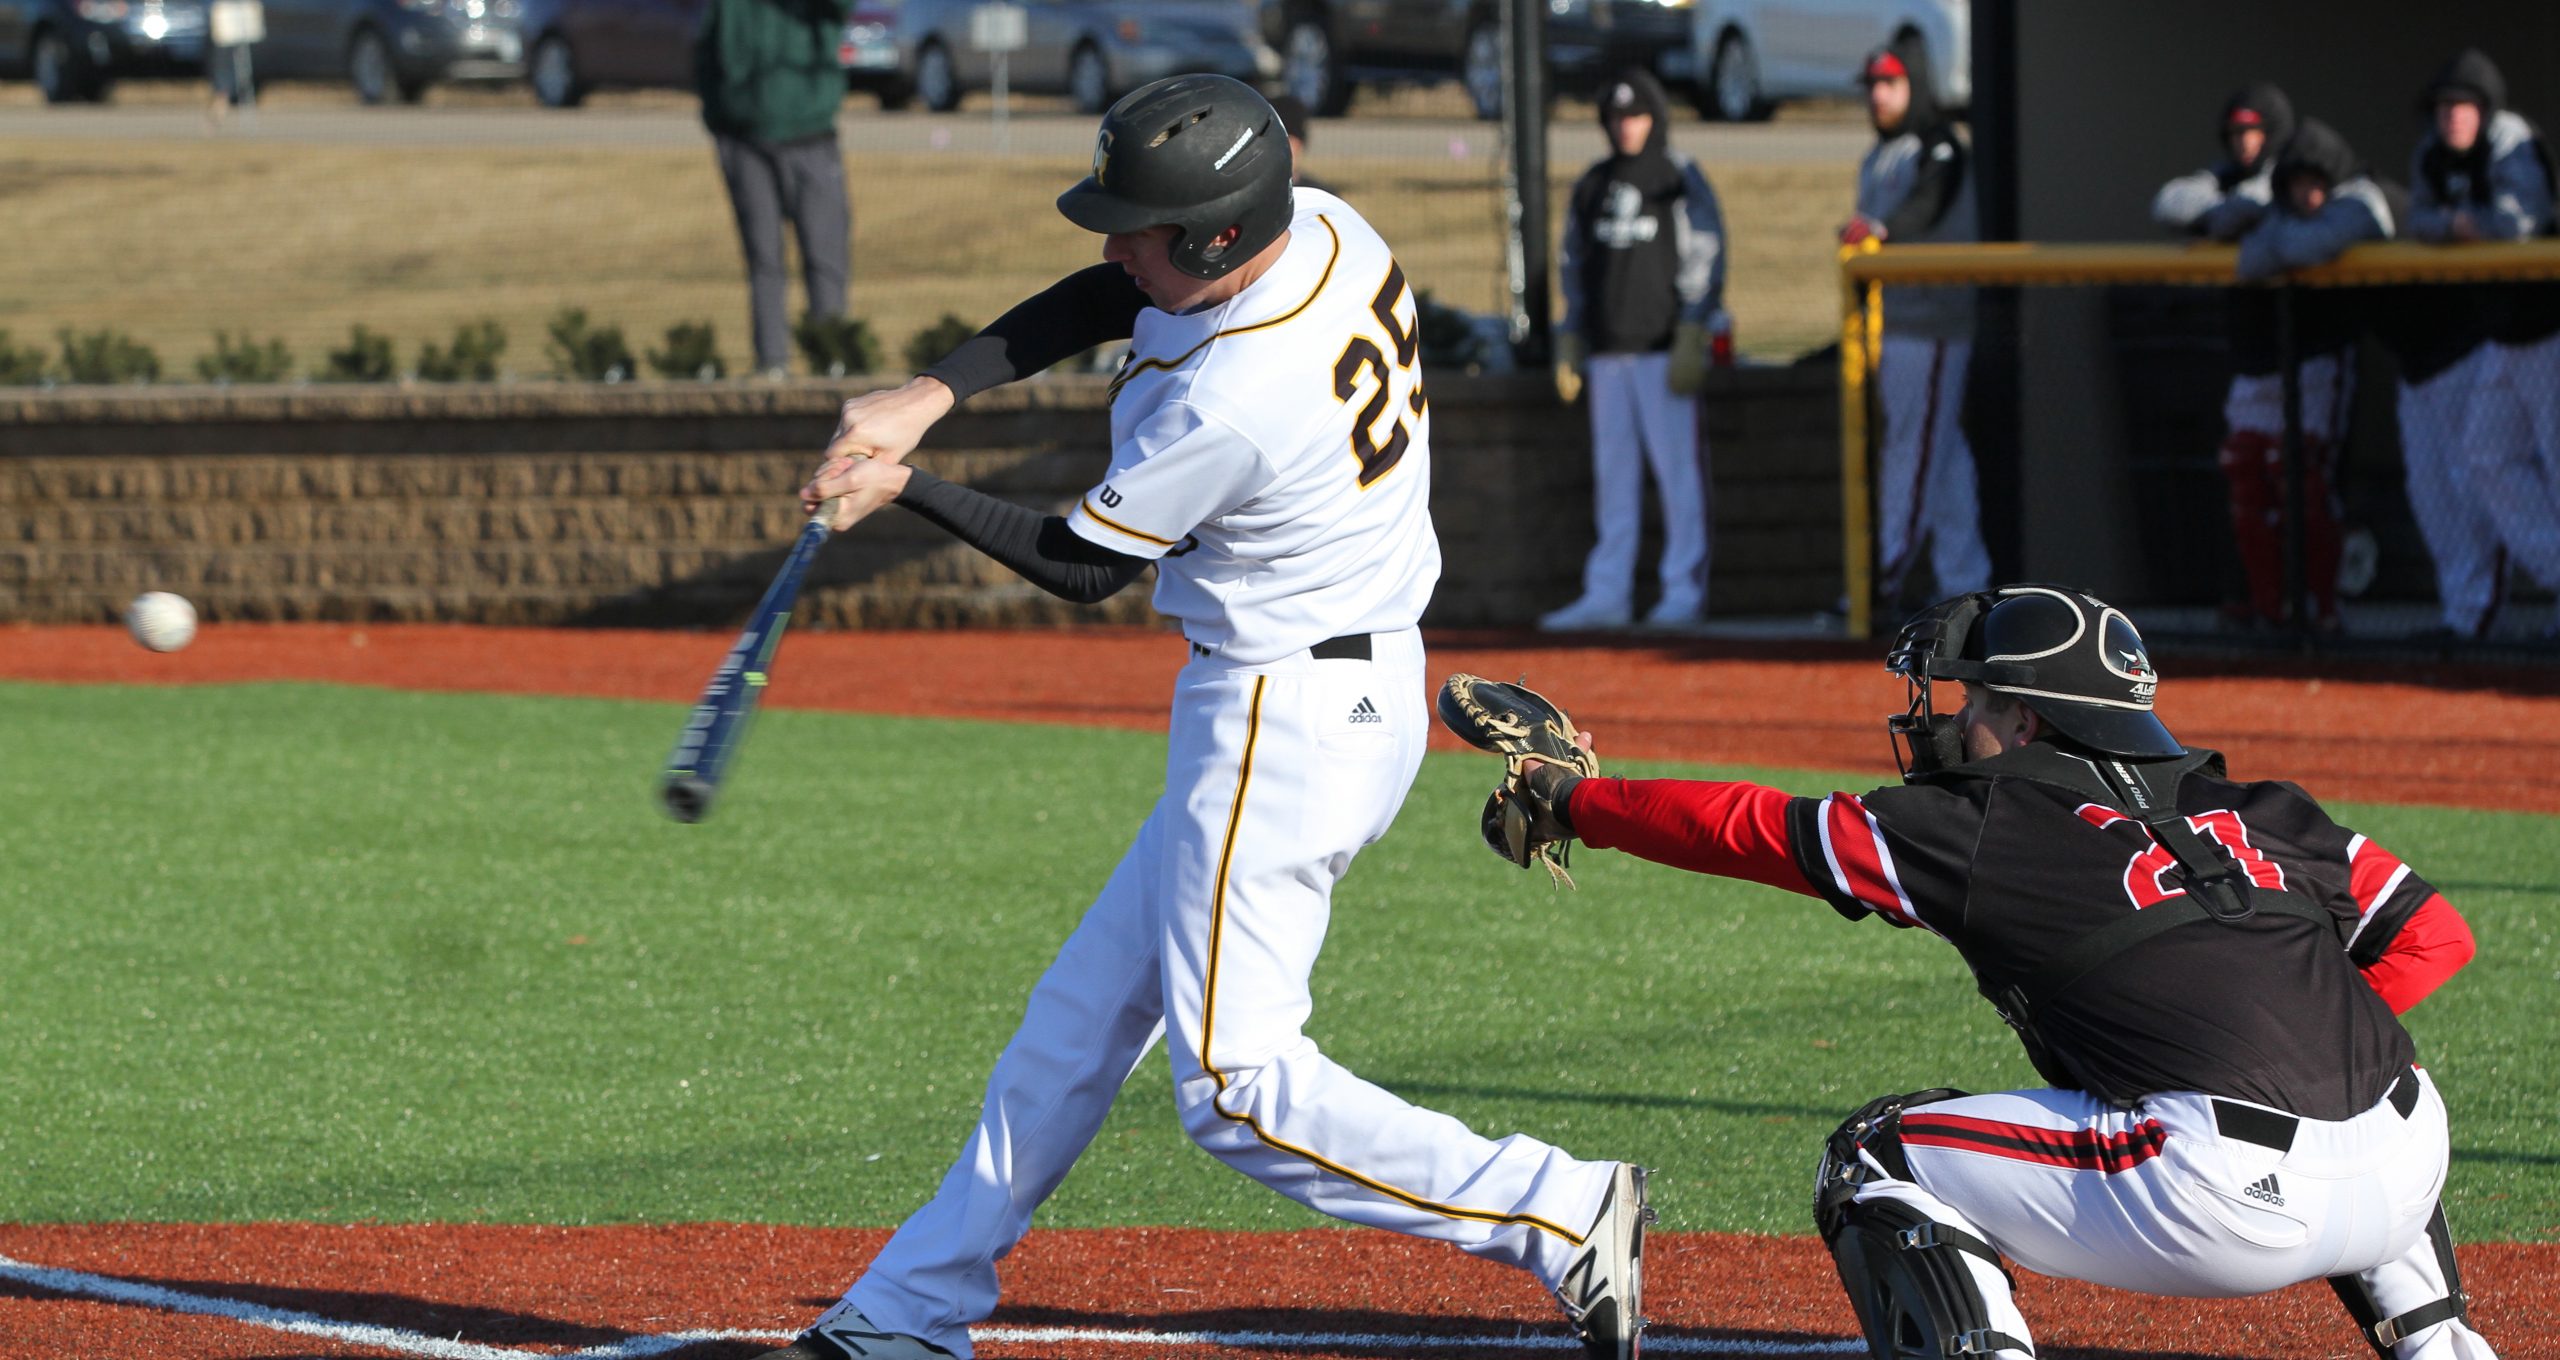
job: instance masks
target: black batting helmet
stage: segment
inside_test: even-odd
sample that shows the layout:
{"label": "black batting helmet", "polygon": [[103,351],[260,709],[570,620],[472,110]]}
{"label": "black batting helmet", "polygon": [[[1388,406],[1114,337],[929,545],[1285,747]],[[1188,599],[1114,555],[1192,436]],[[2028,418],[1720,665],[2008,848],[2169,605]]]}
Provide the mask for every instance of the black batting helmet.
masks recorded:
{"label": "black batting helmet", "polygon": [[1953,717],[1935,713],[1927,695],[1930,680],[1966,681],[2016,698],[2070,741],[2099,752],[2144,758],[2180,755],[2184,749],[2152,712],[2158,677],[2136,628],[2123,613],[2088,593],[2062,586],[2023,584],[1955,597],[1928,608],[1905,625],[1886,664],[1913,688],[1910,711],[1889,723],[1899,755],[1909,741],[1906,776],[1958,761]]}
{"label": "black batting helmet", "polygon": [[[1109,234],[1169,225],[1179,230],[1168,251],[1174,266],[1195,278],[1216,279],[1255,255],[1285,232],[1292,217],[1292,156],[1279,115],[1261,95],[1241,81],[1218,75],[1185,75],[1154,82],[1123,97],[1104,117],[1098,134],[1091,174],[1056,200],[1062,215],[1086,230]],[[1239,229],[1236,241],[1219,246],[1214,239],[1230,227]]]}

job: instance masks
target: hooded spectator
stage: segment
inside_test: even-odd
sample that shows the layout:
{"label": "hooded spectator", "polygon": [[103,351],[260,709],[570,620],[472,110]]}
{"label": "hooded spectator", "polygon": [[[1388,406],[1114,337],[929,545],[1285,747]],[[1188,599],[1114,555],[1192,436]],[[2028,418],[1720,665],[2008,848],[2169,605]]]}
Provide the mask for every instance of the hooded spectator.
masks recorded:
{"label": "hooded spectator", "polygon": [[[1936,596],[1981,590],[1990,584],[1991,563],[1980,532],[1976,468],[1960,419],[1972,345],[1974,296],[1970,287],[1918,287],[1886,290],[1877,378],[1881,430],[1878,442],[1877,580],[1888,601],[1905,593],[1922,544],[1928,545]],[[1967,150],[1936,103],[1925,46],[1914,34],[1871,53],[1860,73],[1877,139],[1860,166],[1855,213],[1838,233],[1842,245],[1977,241],[1980,234]]]}
{"label": "hooded spectator", "polygon": [[[2504,601],[2508,560],[2550,589],[2560,583],[2560,429],[2560,286],[2502,280],[2492,284],[2402,289],[2388,330],[2403,364],[2401,419],[2409,500],[2436,567],[2446,632],[2460,638],[2486,635]],[[2485,53],[2468,48],[2452,57],[2422,89],[2418,110],[2429,126],[2412,157],[2408,235],[2435,243],[2522,241],[2553,233],[2555,176],[2548,144],[2529,121],[2508,107],[2504,76]]]}
{"label": "hooded spectator", "polygon": [[1564,387],[1587,375],[1593,446],[1597,542],[1585,564],[1583,592],[1574,602],[1541,617],[1540,627],[1553,631],[1620,627],[1631,621],[1645,472],[1649,465],[1660,497],[1664,533],[1659,597],[1644,618],[1648,627],[1685,628],[1699,622],[1705,610],[1709,550],[1704,461],[1695,396],[1708,365],[1711,327],[1720,316],[1725,256],[1720,207],[1698,165],[1668,148],[1670,101],[1652,74],[1631,67],[1601,91],[1599,114],[1610,153],[1587,169],[1568,197],[1560,273],[1567,306],[1556,344]]}

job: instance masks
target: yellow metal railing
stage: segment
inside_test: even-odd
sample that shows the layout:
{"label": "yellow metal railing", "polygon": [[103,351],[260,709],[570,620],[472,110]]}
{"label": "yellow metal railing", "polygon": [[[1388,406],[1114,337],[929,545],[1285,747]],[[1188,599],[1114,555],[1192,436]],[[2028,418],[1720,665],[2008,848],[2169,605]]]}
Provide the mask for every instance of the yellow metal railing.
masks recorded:
{"label": "yellow metal railing", "polygon": [[[1882,247],[1872,239],[1840,250],[1843,561],[1848,633],[1868,637],[1872,628],[1874,553],[1869,466],[1871,394],[1881,335],[1883,286],[2237,286],[2237,246],[2217,244],[2083,244],[1993,243]],[[2317,287],[2560,279],[2560,239],[2435,246],[2401,241],[2354,246],[2332,263],[2295,271],[2274,282]]]}

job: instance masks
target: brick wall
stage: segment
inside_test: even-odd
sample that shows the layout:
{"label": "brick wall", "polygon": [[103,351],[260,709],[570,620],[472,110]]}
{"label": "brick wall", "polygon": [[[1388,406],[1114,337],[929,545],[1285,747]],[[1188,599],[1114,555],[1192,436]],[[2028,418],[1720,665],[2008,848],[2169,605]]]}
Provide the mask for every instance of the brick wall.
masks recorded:
{"label": "brick wall", "polygon": [[[799,519],[789,497],[832,427],[839,389],[815,384],[84,390],[0,396],[0,621],[105,621],[146,588],[187,594],[209,618],[659,624],[731,621],[760,593]],[[1587,433],[1581,412],[1558,407],[1542,381],[1518,377],[1434,380],[1435,514],[1447,563],[1430,621],[1445,626],[1509,626],[1572,597],[1591,538]],[[1818,609],[1838,593],[1835,395],[1826,373],[1746,369],[1714,376],[1707,406],[1717,524],[1712,609],[1725,615]],[[1143,590],[1088,609],[1053,600],[914,517],[891,511],[828,547],[804,597],[804,617],[824,624],[887,626],[1039,625],[1149,619]],[[1092,482],[1107,453],[1100,381],[1062,378],[985,394],[940,424],[919,461],[942,475],[1025,504],[1059,511]]]}

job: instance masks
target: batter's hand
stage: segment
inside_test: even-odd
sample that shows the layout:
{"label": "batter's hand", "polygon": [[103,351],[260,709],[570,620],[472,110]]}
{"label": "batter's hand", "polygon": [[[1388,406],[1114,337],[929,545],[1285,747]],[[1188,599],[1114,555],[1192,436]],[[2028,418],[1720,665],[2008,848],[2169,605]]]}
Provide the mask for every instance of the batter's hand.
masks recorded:
{"label": "batter's hand", "polygon": [[800,492],[803,512],[816,516],[824,506],[830,531],[845,531],[897,497],[909,482],[911,470],[900,464],[858,455],[830,458]]}
{"label": "batter's hand", "polygon": [[950,389],[937,379],[919,376],[900,386],[857,396],[842,404],[837,430],[825,452],[830,461],[860,455],[888,464],[897,464],[916,448],[924,434],[957,403]]}

